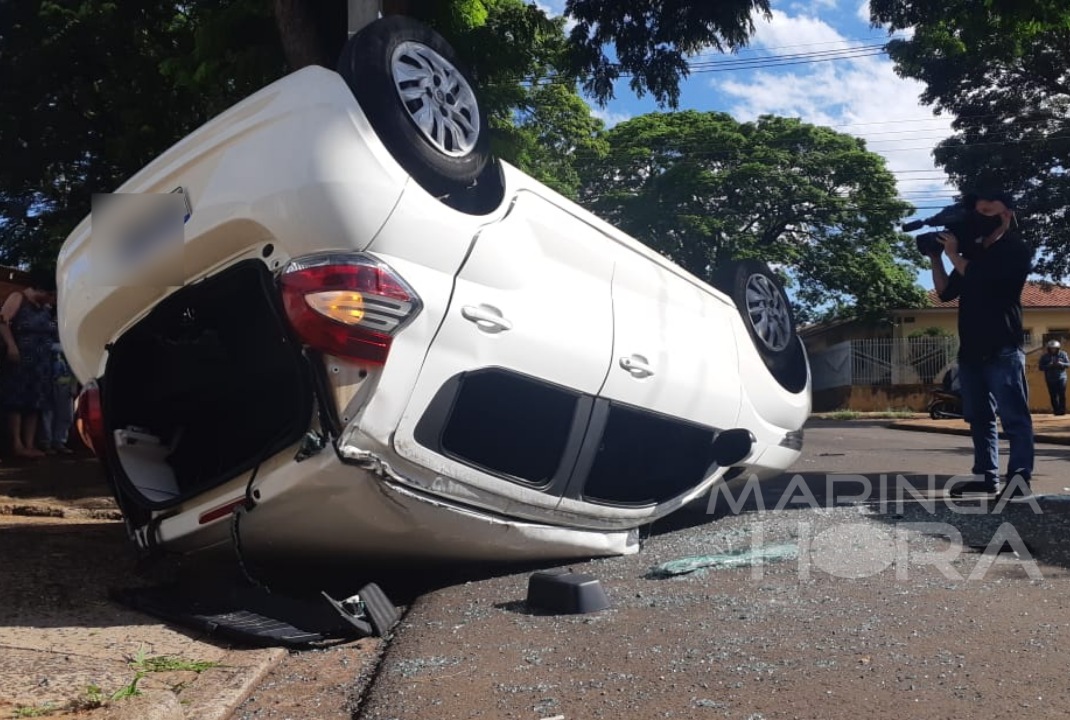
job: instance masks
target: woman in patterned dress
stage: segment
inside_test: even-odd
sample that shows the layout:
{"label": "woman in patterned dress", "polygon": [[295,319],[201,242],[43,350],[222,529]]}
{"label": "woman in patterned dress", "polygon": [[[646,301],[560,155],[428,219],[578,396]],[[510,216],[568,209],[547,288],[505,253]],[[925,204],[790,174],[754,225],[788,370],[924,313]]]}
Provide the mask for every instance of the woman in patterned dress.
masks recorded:
{"label": "woman in patterned dress", "polygon": [[0,333],[6,349],[6,358],[0,378],[0,401],[7,415],[13,454],[20,458],[39,458],[45,455],[34,446],[39,415],[49,396],[52,374],[51,353],[55,324],[48,307],[55,297],[55,279],[48,273],[35,273],[29,287],[11,294],[0,309]]}

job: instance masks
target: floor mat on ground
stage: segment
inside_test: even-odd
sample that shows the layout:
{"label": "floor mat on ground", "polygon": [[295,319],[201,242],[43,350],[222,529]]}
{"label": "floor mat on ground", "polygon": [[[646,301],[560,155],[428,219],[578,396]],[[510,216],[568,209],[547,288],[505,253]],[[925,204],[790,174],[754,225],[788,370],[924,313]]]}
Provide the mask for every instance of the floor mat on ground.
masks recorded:
{"label": "floor mat on ground", "polygon": [[238,642],[258,646],[282,646],[295,649],[320,647],[378,634],[384,636],[398,619],[397,611],[377,586],[369,584],[354,598],[338,601],[324,594],[311,598],[291,598],[250,587],[214,588],[210,594],[176,585],[113,589],[110,596],[116,601],[167,622]]}

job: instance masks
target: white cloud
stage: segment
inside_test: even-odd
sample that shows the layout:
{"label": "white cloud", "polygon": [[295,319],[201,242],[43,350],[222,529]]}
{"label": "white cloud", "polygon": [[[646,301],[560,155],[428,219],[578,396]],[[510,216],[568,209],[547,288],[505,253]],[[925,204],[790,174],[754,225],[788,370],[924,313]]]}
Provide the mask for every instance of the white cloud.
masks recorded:
{"label": "white cloud", "polygon": [[607,129],[627,120],[631,119],[632,115],[622,112],[615,112],[595,107],[592,107],[590,111],[591,115],[602,120],[605,124]]}
{"label": "white cloud", "polygon": [[838,7],[838,0],[808,0],[793,2],[788,6],[790,10],[798,14],[811,14],[816,13],[822,10],[832,10]]}
{"label": "white cloud", "polygon": [[[935,167],[931,153],[937,142],[951,134],[950,118],[933,116],[932,110],[919,103],[922,83],[897,77],[890,60],[881,55],[792,66],[784,71],[765,70],[748,73],[721,74],[712,84],[722,93],[736,101],[728,110],[738,118],[749,121],[762,114],[796,117],[813,124],[826,125],[866,140],[868,149],[884,156],[888,167],[897,176],[900,193],[908,201],[920,206],[946,205],[952,192],[943,173]],[[753,47],[775,48],[793,44],[830,43],[816,48],[822,50],[853,45],[832,27],[817,18],[774,12],[773,21],[759,24]],[[801,52],[797,49],[787,49],[782,52]]]}
{"label": "white cloud", "polygon": [[761,21],[756,24],[756,32],[751,43],[752,48],[777,49],[796,48],[802,45],[835,45],[848,46],[849,44],[834,28],[816,17],[808,15],[790,16],[779,10],[773,10],[771,21]]}
{"label": "white cloud", "polygon": [[858,18],[867,24],[869,24],[871,19],[870,0],[864,0],[857,10],[857,14]]}
{"label": "white cloud", "polygon": [[555,17],[564,13],[564,4],[565,6],[564,0],[547,0],[547,2],[540,2],[539,0],[535,0],[535,5],[545,13],[549,17]]}

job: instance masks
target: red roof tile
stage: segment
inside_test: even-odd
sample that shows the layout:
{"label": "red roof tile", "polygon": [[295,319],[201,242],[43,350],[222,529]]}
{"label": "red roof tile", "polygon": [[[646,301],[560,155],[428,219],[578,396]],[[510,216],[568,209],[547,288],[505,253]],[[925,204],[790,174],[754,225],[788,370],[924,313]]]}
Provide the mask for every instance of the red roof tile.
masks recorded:
{"label": "red roof tile", "polygon": [[[1023,307],[1042,308],[1070,308],[1070,287],[1055,285],[1048,285],[1036,282],[1028,282],[1023,289],[1021,299]],[[941,302],[934,291],[930,289],[928,296],[933,308],[954,308],[958,306],[958,301]]]}

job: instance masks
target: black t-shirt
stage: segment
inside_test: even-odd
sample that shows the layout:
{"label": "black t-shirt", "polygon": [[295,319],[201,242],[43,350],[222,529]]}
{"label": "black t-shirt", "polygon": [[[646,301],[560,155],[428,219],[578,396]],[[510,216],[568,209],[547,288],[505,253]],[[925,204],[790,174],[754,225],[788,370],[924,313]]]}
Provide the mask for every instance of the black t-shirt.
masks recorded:
{"label": "black t-shirt", "polygon": [[1032,266],[1033,253],[1029,246],[1013,231],[1008,231],[1005,235],[986,249],[979,250],[968,264],[964,276],[954,269],[950,275],[948,286],[939,297],[944,301],[959,299],[958,328],[960,340],[959,359],[965,361],[985,360],[1004,348],[1023,346],[1023,334],[1021,293]]}

